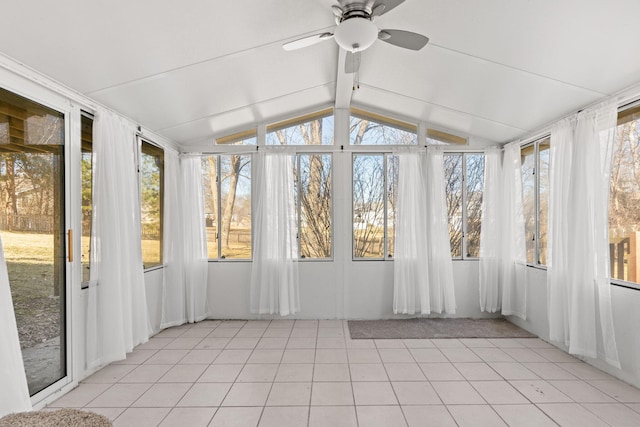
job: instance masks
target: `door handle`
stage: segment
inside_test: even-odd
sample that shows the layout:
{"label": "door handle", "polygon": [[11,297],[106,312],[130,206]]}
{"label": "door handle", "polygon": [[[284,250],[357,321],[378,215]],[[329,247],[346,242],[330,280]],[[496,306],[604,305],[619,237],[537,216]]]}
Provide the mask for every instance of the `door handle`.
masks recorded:
{"label": "door handle", "polygon": [[68,235],[68,260],[69,262],[73,262],[73,233],[72,229],[69,229],[67,233]]}

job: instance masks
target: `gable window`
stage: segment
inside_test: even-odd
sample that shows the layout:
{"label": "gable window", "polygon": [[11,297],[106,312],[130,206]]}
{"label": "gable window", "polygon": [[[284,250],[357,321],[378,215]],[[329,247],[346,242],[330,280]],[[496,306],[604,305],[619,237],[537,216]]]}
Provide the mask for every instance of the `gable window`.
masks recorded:
{"label": "gable window", "polygon": [[333,110],[330,108],[314,113],[266,126],[266,145],[332,145],[334,133],[334,121]]}
{"label": "gable window", "polygon": [[164,176],[164,150],[142,139],[139,172],[140,176],[142,252],[143,264],[145,269],[162,265],[162,220]]}
{"label": "gable window", "polygon": [[350,145],[417,145],[417,126],[414,124],[407,123],[380,115],[357,109],[351,109],[350,128]]}
{"label": "gable window", "polygon": [[251,189],[251,155],[220,154],[216,155],[204,155],[201,159],[202,170],[208,255],[209,259],[233,259],[246,260],[251,259],[252,254]]}
{"label": "gable window", "polygon": [[457,135],[450,134],[450,133],[434,129],[428,128],[426,132],[427,133],[426,138],[427,145],[465,145],[468,143],[467,139]]}
{"label": "gable window", "polygon": [[525,224],[527,259],[527,264],[545,266],[547,261],[548,204],[549,200],[549,172],[550,138],[548,136],[521,147],[521,156],[523,212]]}
{"label": "gable window", "polygon": [[215,139],[216,145],[257,145],[257,133],[256,129],[251,129],[236,133],[226,136]]}
{"label": "gable window", "polygon": [[479,254],[481,224],[482,216],[482,204],[484,181],[484,155],[479,153],[448,153],[444,155],[445,189],[449,226],[451,252],[452,258],[457,259],[477,258]]}
{"label": "gable window", "polygon": [[618,123],[612,156],[612,166],[610,180],[609,224],[611,276],[614,281],[630,283],[637,287],[640,283],[640,135],[640,106],[636,105],[618,113]]}

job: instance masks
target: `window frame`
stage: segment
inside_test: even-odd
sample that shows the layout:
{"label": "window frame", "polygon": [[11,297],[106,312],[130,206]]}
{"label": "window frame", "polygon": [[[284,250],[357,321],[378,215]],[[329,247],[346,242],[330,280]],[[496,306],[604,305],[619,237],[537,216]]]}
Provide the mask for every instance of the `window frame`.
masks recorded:
{"label": "window frame", "polygon": [[[208,257],[209,262],[253,262],[254,246],[254,192],[253,180],[254,172],[254,159],[253,155],[254,151],[243,151],[241,153],[231,152],[202,153],[199,157],[200,160],[205,157],[215,157],[216,171],[216,190],[217,194],[216,201],[216,225],[217,257],[213,258]],[[251,210],[251,232],[250,257],[246,258],[228,258],[222,255],[222,242],[220,234],[222,227],[222,220],[221,216],[222,210],[222,199],[221,195],[222,191],[221,168],[221,156],[235,156],[250,156],[250,164],[251,178],[250,182]]]}
{"label": "window frame", "polygon": [[[520,146],[521,154],[523,149],[534,146],[534,164],[533,168],[534,184],[534,224],[535,222],[533,241],[534,239],[534,262],[532,263],[527,260],[526,264],[527,266],[547,270],[547,265],[541,263],[540,236],[540,162],[540,144],[545,141],[548,141],[551,145],[551,135],[547,133],[532,140]],[[529,241],[526,235],[526,227],[525,229],[525,242]],[[521,179],[525,178],[524,177],[521,172]]]}
{"label": "window frame", "polygon": [[[636,99],[630,102],[629,102],[624,105],[620,106],[617,111],[617,115],[616,128],[621,124],[619,122],[622,115],[630,110],[638,110],[640,107],[640,99]],[[640,283],[633,282],[617,278],[610,277],[610,284],[612,285],[640,291]],[[610,263],[610,276],[613,276],[613,267]],[[633,114],[640,114],[640,110],[639,112]],[[609,206],[607,208],[609,211]],[[610,205],[610,199],[609,202]]]}
{"label": "window frame", "polygon": [[306,151],[297,152],[293,153],[296,171],[300,171],[301,161],[301,156],[304,155],[310,156],[315,155],[328,155],[330,159],[330,197],[331,213],[330,217],[331,221],[330,231],[331,243],[331,256],[323,258],[306,257],[302,256],[302,242],[301,231],[302,215],[301,196],[302,184],[299,177],[295,177],[295,185],[298,196],[296,199],[296,239],[298,247],[298,261],[306,262],[310,261],[321,262],[329,262],[334,260],[335,254],[335,236],[334,232],[335,228],[334,224],[335,220],[334,209],[334,159],[333,152],[329,151],[316,151],[312,152]]}
{"label": "window frame", "polygon": [[142,230],[142,163],[143,147],[146,146],[150,147],[151,151],[158,151],[162,153],[162,161],[159,169],[160,173],[159,182],[160,187],[159,190],[159,219],[160,223],[159,225],[160,243],[159,258],[160,262],[147,266],[144,262],[143,257],[143,272],[150,271],[164,267],[163,251],[164,247],[164,199],[165,187],[164,179],[165,175],[164,166],[164,148],[160,145],[154,142],[148,138],[141,135],[137,135],[138,143],[138,154],[137,165],[139,194],[140,224],[140,228],[141,254],[142,252],[142,239],[143,235]]}
{"label": "window frame", "polygon": [[[353,151],[351,157],[351,220],[351,261],[393,261],[395,257],[389,255],[388,220],[388,201],[389,195],[388,182],[389,164],[388,157],[396,155],[391,151],[365,151]],[[354,226],[355,202],[355,193],[353,190],[355,182],[354,178],[355,170],[355,160],[356,156],[382,156],[383,160],[383,193],[382,197],[383,201],[383,256],[374,258],[358,257],[355,256],[355,230]],[[379,145],[374,147],[381,147]]]}

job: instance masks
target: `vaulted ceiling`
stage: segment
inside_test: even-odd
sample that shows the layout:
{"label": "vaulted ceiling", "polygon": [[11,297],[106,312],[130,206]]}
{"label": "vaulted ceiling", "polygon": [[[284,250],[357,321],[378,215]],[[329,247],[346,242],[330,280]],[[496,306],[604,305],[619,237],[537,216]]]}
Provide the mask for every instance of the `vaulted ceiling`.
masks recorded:
{"label": "vaulted ceiling", "polygon": [[[337,0],[156,0],[62,1],[23,0],[2,3],[1,52],[122,113],[150,129],[187,147],[263,122],[335,104],[337,86],[345,81],[338,63],[341,52],[332,39],[291,53],[282,49],[282,44],[310,34],[333,30],[335,23],[330,7]],[[379,28],[403,29],[428,35],[430,43],[420,51],[405,50],[379,41],[363,53],[359,76],[360,88],[352,93],[351,105],[427,122],[429,126],[499,142],[512,140],[550,121],[640,81],[637,29],[640,6],[639,0],[409,0],[374,21]]]}

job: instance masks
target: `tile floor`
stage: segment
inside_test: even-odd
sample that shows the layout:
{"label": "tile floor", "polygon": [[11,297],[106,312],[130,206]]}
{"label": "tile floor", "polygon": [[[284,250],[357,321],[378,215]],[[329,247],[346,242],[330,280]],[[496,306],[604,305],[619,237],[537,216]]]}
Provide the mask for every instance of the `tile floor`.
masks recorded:
{"label": "tile floor", "polygon": [[123,361],[111,364],[85,380],[74,390],[49,406],[83,408],[103,414],[114,420],[114,426],[211,426],[344,427],[459,426],[640,426],[640,391],[570,356],[539,339],[350,340],[346,322],[338,320],[269,320],[263,321],[209,321],[166,329],[137,348]]}

